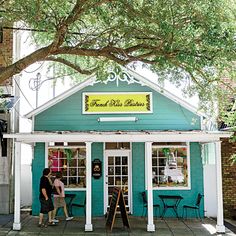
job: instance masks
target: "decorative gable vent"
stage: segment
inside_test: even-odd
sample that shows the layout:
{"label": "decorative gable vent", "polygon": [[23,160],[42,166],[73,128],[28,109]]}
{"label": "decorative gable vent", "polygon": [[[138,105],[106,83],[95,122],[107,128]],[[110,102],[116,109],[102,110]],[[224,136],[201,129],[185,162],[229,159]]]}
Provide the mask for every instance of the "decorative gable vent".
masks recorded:
{"label": "decorative gable vent", "polygon": [[144,86],[146,85],[132,76],[126,71],[121,68],[121,67],[118,66],[114,68],[116,69],[112,69],[108,70],[108,72],[109,74],[107,79],[103,81],[97,81],[98,84],[100,82],[106,84],[109,82],[113,82],[116,81],[117,88],[119,86],[119,82],[127,82],[128,84],[132,84],[136,83],[142,85],[140,86]]}

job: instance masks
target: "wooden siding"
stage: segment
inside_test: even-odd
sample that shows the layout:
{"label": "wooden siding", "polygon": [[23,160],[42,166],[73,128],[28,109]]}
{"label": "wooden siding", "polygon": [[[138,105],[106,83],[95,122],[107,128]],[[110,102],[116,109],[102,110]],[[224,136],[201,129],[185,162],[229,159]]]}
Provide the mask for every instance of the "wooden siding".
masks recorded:
{"label": "wooden siding", "polygon": [[[127,85],[126,81],[120,84],[118,88],[114,82],[111,82],[106,85],[100,83],[93,86],[89,86],[65,99],[57,104],[39,114],[35,118],[35,131],[58,131],[69,130],[76,131],[97,130],[101,131],[114,130],[198,130],[201,128],[200,123],[200,117],[167,98],[160,93],[154,91],[148,87],[135,84]],[[153,92],[153,114],[98,114],[86,115],[82,114],[82,92]],[[134,116],[138,118],[138,122],[99,122],[96,120],[100,117],[124,117],[126,116]]]}

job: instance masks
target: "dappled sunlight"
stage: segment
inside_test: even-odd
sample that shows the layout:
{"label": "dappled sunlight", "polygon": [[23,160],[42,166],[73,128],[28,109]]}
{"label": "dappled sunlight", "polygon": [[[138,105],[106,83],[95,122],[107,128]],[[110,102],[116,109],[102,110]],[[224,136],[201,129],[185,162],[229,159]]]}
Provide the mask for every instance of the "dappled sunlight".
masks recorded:
{"label": "dappled sunlight", "polygon": [[216,232],[216,228],[210,224],[202,224],[203,227],[211,234],[215,234]]}

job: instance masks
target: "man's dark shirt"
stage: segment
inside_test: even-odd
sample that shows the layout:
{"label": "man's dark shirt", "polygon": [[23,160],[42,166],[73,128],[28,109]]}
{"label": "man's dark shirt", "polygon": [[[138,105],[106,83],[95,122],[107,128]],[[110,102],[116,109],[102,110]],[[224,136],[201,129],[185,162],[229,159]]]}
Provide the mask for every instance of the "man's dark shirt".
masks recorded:
{"label": "man's dark shirt", "polygon": [[48,198],[51,198],[52,191],[52,187],[47,177],[46,176],[42,176],[40,180],[40,189],[39,187],[40,194],[40,198],[44,198],[44,196],[42,192],[42,190],[43,188],[47,190],[46,191]]}

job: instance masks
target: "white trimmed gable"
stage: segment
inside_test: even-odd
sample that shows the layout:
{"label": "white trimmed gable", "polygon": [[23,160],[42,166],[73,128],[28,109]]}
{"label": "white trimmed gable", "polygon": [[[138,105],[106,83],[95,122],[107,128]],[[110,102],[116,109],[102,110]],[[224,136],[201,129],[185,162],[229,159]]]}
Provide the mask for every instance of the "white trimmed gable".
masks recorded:
{"label": "white trimmed gable", "polygon": [[141,84],[143,86],[147,86],[161,94],[183,107],[199,116],[205,116],[204,114],[198,111],[198,108],[189,103],[167,90],[155,83],[151,81],[147,78],[128,68],[121,67],[124,72],[122,78],[118,76],[113,75],[115,76],[110,77],[105,81],[100,81],[96,80],[96,76],[94,75],[93,75],[89,77],[84,81],[80,83],[54,98],[50,100],[46,103],[33,110],[27,114],[26,113],[25,117],[30,118],[35,117],[33,116],[37,115],[51,107],[79,91],[88,86],[91,86],[96,83],[100,83],[101,82],[105,84],[109,82],[110,81],[115,81],[115,79],[118,86],[119,80],[123,82],[126,81],[128,84],[135,83]]}

